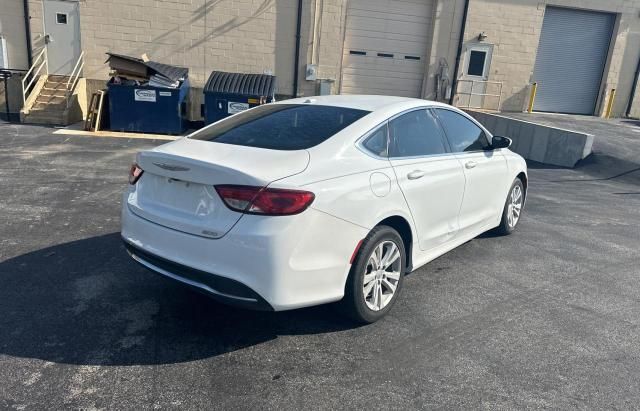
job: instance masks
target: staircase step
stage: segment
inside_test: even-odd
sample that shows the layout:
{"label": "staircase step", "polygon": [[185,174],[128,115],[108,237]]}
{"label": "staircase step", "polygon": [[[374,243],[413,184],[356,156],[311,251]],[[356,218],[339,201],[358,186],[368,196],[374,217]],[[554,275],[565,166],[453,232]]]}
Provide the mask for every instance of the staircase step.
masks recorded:
{"label": "staircase step", "polygon": [[47,81],[48,81],[59,83],[65,83],[69,80],[70,76],[58,75],[50,75],[47,77]]}
{"label": "staircase step", "polygon": [[65,102],[59,103],[38,102],[36,101],[32,107],[31,110],[53,111],[63,111],[67,108]]}
{"label": "staircase step", "polygon": [[39,94],[36,98],[35,102],[38,103],[51,103],[56,104],[61,103],[66,101],[66,97],[63,95],[64,96],[59,96],[49,95]]}
{"label": "staircase step", "polygon": [[65,125],[66,119],[65,110],[46,110],[32,109],[25,117],[25,122],[28,123],[38,124],[61,125]]}
{"label": "staircase step", "polygon": [[63,91],[67,89],[66,87],[66,83],[62,83],[46,82],[43,87],[43,89],[56,90],[61,90]]}
{"label": "staircase step", "polygon": [[66,95],[66,90],[64,89],[58,90],[43,88],[40,93],[39,96],[55,97],[65,97]]}

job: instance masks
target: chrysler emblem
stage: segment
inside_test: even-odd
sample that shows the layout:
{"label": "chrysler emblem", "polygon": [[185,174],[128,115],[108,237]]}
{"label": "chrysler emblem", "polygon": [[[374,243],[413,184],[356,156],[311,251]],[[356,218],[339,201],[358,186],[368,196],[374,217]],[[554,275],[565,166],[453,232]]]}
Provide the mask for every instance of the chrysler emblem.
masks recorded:
{"label": "chrysler emblem", "polygon": [[155,165],[163,169],[171,171],[186,171],[191,170],[187,167],[179,166],[178,165],[174,165],[163,163],[152,163]]}

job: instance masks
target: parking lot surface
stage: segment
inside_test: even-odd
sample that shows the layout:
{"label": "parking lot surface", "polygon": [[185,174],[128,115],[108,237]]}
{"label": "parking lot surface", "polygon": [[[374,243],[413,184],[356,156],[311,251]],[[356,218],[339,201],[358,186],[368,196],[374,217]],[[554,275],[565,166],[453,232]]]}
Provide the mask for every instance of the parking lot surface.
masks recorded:
{"label": "parking lot surface", "polygon": [[126,185],[128,167],[136,151],[158,145],[160,141],[56,135],[51,128],[0,123],[0,409],[73,408],[142,409],[163,408],[321,409],[494,408],[636,408],[640,402],[640,136],[631,124],[615,123],[622,130],[607,137],[606,143],[596,141],[594,155],[574,170],[530,164],[530,189],[526,208],[517,233],[507,237],[482,235],[409,275],[400,298],[388,317],[373,325],[357,327],[342,318],[332,305],[279,313],[253,312],[227,307],[157,276],[136,265],[125,252],[119,237],[120,195]]}

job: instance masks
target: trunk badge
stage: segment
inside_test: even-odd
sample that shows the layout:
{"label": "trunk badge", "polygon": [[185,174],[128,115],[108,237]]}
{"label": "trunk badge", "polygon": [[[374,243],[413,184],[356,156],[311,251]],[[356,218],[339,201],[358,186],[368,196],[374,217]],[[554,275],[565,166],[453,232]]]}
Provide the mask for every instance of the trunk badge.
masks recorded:
{"label": "trunk badge", "polygon": [[152,163],[155,165],[163,169],[171,171],[189,171],[190,169],[191,168],[181,166],[168,164],[164,163]]}

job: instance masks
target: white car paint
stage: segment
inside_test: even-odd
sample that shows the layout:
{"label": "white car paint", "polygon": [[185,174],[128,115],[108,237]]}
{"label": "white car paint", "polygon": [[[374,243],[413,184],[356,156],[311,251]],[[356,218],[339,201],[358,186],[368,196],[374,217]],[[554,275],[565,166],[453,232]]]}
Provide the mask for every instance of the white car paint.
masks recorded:
{"label": "white car paint", "polygon": [[[142,178],[124,193],[122,213],[122,236],[125,242],[150,254],[181,265],[242,283],[260,296],[273,310],[284,310],[336,301],[342,298],[354,250],[371,229],[388,217],[400,217],[409,224],[414,244],[409,247],[413,270],[500,223],[503,207],[512,182],[521,172],[526,176],[526,162],[508,149],[399,159],[382,158],[365,151],[361,145],[362,139],[391,117],[409,110],[431,107],[440,107],[453,110],[480,126],[491,139],[491,134],[466,113],[441,103],[409,98],[378,96],[324,96],[287,100],[273,104],[300,104],[327,105],[372,111],[320,144],[306,150],[282,151],[239,146],[184,138],[138,154],[137,160],[144,172]],[[242,214],[226,207],[213,188],[215,184],[255,185],[314,192],[315,199],[309,208],[297,215],[273,216]],[[136,255],[137,260],[151,269],[216,295],[233,296],[204,284],[188,280]],[[174,166],[191,168],[188,181],[182,181],[181,171],[170,170]],[[180,184],[181,197],[172,196],[168,184]],[[424,178],[410,179],[412,172],[424,173]]]}

